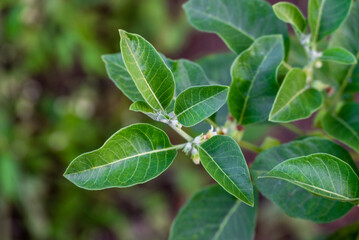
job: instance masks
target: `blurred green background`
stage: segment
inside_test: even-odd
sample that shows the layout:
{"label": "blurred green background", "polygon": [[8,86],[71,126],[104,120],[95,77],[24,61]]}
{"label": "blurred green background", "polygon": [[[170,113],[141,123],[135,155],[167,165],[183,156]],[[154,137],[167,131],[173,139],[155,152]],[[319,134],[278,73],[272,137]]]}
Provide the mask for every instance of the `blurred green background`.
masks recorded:
{"label": "blurred green background", "polygon": [[[169,170],[151,182],[126,189],[113,189],[96,192],[82,190],[67,181],[62,175],[70,161],[81,153],[98,148],[115,131],[132,123],[151,121],[145,116],[128,110],[130,103],[107,77],[101,54],[119,52],[118,28],[140,34],[152,43],[159,51],[172,58],[184,57],[194,59],[209,53],[226,51],[224,44],[214,35],[195,32],[188,24],[181,6],[185,1],[180,0],[0,0],[0,239],[70,240],[75,239],[98,240],[102,239],[147,240],[167,239],[170,225],[178,210],[192,194],[207,184],[212,182],[201,167],[194,166],[189,158],[179,155]],[[257,239],[317,239],[352,220],[350,219],[331,225],[318,226],[304,221],[290,219],[270,203],[262,200],[259,217]],[[176,135],[168,129],[172,143],[178,142]],[[254,135],[256,140],[264,132],[261,126]],[[284,131],[274,132],[274,136],[290,134]]]}

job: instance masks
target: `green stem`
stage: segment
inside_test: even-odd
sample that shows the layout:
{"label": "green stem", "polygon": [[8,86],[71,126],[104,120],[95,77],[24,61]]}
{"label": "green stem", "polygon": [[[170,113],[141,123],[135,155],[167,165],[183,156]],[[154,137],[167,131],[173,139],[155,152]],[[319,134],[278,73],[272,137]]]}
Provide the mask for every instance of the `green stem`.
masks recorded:
{"label": "green stem", "polygon": [[305,135],[305,132],[301,130],[301,129],[294,125],[289,123],[284,123],[280,125],[283,126],[285,128],[298,135],[301,136]]}
{"label": "green stem", "polygon": [[176,145],[173,147],[176,149],[183,149],[187,143],[182,144]]}
{"label": "green stem", "polygon": [[193,141],[193,138],[181,129],[177,127],[173,126],[170,124],[168,124],[171,128],[184,138],[186,141],[191,142]]}
{"label": "green stem", "polygon": [[286,62],[284,61],[282,61],[282,64],[286,69],[291,70],[292,68],[292,66]]}
{"label": "green stem", "polygon": [[242,140],[238,142],[238,145],[242,148],[246,149],[255,153],[259,153],[263,150],[261,148],[251,143],[250,143]]}
{"label": "green stem", "polygon": [[220,128],[218,124],[211,120],[212,119],[207,118],[205,121],[209,124],[213,126],[215,128]]}
{"label": "green stem", "polygon": [[[335,103],[339,102],[348,84],[348,82],[354,71],[356,66],[356,64],[353,64],[349,69],[344,79],[343,80],[341,85],[335,96],[334,101]],[[359,61],[359,51],[356,56],[356,60],[357,58]]]}

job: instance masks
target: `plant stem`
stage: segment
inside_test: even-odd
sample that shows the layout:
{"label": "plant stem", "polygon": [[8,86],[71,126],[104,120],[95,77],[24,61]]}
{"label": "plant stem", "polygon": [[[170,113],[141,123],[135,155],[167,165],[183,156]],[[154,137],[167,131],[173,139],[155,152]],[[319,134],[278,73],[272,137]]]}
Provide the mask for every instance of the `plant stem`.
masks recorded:
{"label": "plant stem", "polygon": [[259,153],[263,150],[261,148],[251,143],[250,143],[242,140],[238,142],[238,145],[243,148],[253,152],[255,153]]}
{"label": "plant stem", "polygon": [[[341,85],[336,94],[334,99],[334,103],[335,103],[339,102],[341,97],[345,90],[348,84],[348,82],[353,73],[356,66],[356,64],[353,64],[349,69],[344,79],[343,80]],[[359,51],[356,56],[356,59],[359,59]]]}
{"label": "plant stem", "polygon": [[218,124],[211,120],[212,119],[207,118],[205,121],[211,125],[215,128],[220,128]]}
{"label": "plant stem", "polygon": [[284,61],[282,61],[282,64],[286,69],[291,70],[292,68],[292,66],[286,62]]}
{"label": "plant stem", "polygon": [[191,142],[193,141],[193,138],[181,129],[170,124],[168,124],[171,128],[184,138],[186,141]]}
{"label": "plant stem", "polygon": [[283,126],[285,128],[298,135],[301,136],[305,135],[305,132],[301,130],[301,129],[294,125],[289,123],[284,123],[280,125]]}
{"label": "plant stem", "polygon": [[183,149],[185,147],[186,143],[177,145],[173,146],[176,148],[174,149]]}

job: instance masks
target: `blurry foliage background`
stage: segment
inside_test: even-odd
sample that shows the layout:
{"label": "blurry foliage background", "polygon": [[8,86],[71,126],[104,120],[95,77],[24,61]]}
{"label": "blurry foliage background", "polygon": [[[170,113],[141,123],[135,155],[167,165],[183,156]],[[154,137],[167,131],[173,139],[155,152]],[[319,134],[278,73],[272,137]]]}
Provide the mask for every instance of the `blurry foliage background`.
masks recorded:
{"label": "blurry foliage background", "polygon": [[[115,131],[132,123],[150,121],[146,116],[128,111],[130,103],[107,77],[100,55],[119,51],[118,28],[140,34],[148,40],[161,52],[172,58],[184,57],[193,59],[211,52],[226,51],[225,45],[214,35],[195,32],[191,29],[181,8],[182,0],[0,0],[0,239],[49,239],[53,240],[90,239],[135,239],[148,240],[167,239],[170,225],[178,210],[192,194],[211,181],[200,167],[194,166],[189,159],[180,154],[173,165],[164,174],[148,183],[127,189],[113,189],[94,192],[79,189],[61,176],[72,159],[81,153],[98,148]],[[267,201],[261,201],[257,239],[317,239],[347,222],[327,226],[318,226],[305,221],[290,219]],[[262,134],[266,132],[267,126],[262,126],[250,134],[251,140],[259,140]],[[290,132],[282,131],[272,132],[272,136],[291,138]],[[173,143],[179,142],[176,135],[167,129]],[[306,6],[306,1],[298,1],[302,5]],[[254,157],[249,153],[245,153],[249,158]],[[154,123],[163,128],[162,124]]]}

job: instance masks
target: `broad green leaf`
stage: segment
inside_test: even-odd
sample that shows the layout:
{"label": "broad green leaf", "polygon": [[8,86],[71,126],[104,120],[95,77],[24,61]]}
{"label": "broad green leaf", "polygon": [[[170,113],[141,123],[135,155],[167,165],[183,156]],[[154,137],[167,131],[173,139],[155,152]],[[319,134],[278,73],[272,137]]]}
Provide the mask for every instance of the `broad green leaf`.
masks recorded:
{"label": "broad green leaf", "polygon": [[237,119],[240,124],[248,124],[267,120],[277,93],[279,87],[276,81],[276,77],[277,69],[284,57],[284,50],[282,37],[278,35],[271,36],[267,36],[257,39],[251,47],[236,58],[231,68],[232,82],[229,94],[228,103],[229,109],[233,117]]}
{"label": "broad green leaf", "polygon": [[117,53],[115,54],[110,54],[104,55],[103,54],[102,59],[105,63],[107,73],[110,78],[115,84],[128,98],[134,102],[137,101],[144,101],[144,100],[141,94],[138,90],[130,75],[129,74],[123,61],[122,55],[121,53]]}
{"label": "broad green leaf", "polygon": [[273,178],[287,181],[300,187],[312,193],[322,197],[334,200],[346,202],[350,202],[354,204],[359,204],[359,178],[349,164],[331,155],[323,153],[319,153],[311,155],[289,159],[276,166],[261,178]]}
{"label": "broad green leaf", "polygon": [[121,39],[120,44],[122,55],[127,69],[137,87],[137,88],[145,100],[153,109],[165,111],[165,110],[170,103],[174,95],[175,87],[174,77],[172,73],[156,50],[152,45],[139,35],[127,33],[121,29],[120,32]]}
{"label": "broad green leaf", "polygon": [[307,77],[304,71],[297,68],[293,68],[287,75],[280,88],[271,111],[269,118],[270,121],[275,122],[289,122],[310,117],[312,113],[316,111],[322,104],[322,96],[320,92],[307,86]]}
{"label": "broad green leaf", "polygon": [[257,207],[257,203],[254,207],[250,207],[233,197],[217,185],[213,185],[202,190],[194,195],[179,212],[172,225],[169,240],[205,240],[209,239],[218,240],[229,240],[233,239],[248,240],[252,240],[254,237],[256,221]]}
{"label": "broad green leaf", "polygon": [[231,82],[230,68],[234,60],[237,56],[235,54],[231,53],[222,53],[218,54],[212,54],[204,57],[196,61],[202,67],[206,74],[209,78],[211,82],[210,83],[230,86]]}
{"label": "broad green leaf", "polygon": [[146,182],[156,177],[168,168],[173,161],[177,153],[176,147],[172,146],[166,134],[161,130],[149,124],[135,124],[120,130],[110,137],[101,148],[91,152],[83,154],[73,160],[67,169],[64,175],[65,177],[79,187],[92,190],[96,190],[114,187],[127,187]]}
{"label": "broad green leaf", "polygon": [[359,103],[346,103],[340,110],[337,114],[331,114],[329,111],[322,120],[322,126],[326,133],[340,141],[344,143],[358,152],[359,152]]}
{"label": "broad green leaf", "polygon": [[199,148],[199,154],[202,165],[211,176],[220,185],[228,192],[248,205],[253,206],[254,202],[253,195],[253,189],[247,165],[241,150],[236,142],[232,138],[227,136],[217,135],[202,143]]}
{"label": "broad green leaf", "polygon": [[332,200],[316,196],[302,188],[283,180],[265,178],[259,179],[258,177],[264,175],[279,164],[289,159],[317,153],[326,153],[339,158],[348,163],[358,174],[359,172],[349,153],[341,146],[329,140],[315,137],[310,137],[279,146],[265,151],[259,154],[256,158],[251,168],[251,173],[256,187],[264,196],[272,201],[285,211],[289,216],[306,219],[316,222],[330,222],[343,216],[354,206],[351,204]]}
{"label": "broad green leaf", "polygon": [[351,53],[343,48],[338,47],[334,48],[331,48],[327,49],[323,52],[322,56],[317,59],[323,61],[327,61],[336,62],[342,64],[348,64],[348,65],[357,63],[356,57]]}
{"label": "broad green leaf", "polygon": [[208,85],[211,83],[210,82],[202,68],[198,64],[185,59],[173,60],[167,59],[167,64],[173,73],[176,85],[176,90],[175,95],[177,96],[182,92],[190,87],[204,85]]}
{"label": "broad green leaf", "polygon": [[[222,53],[218,54],[213,54],[203,57],[196,62],[199,63],[204,70],[206,74],[209,78],[212,84],[216,84],[230,86],[231,82],[230,68],[233,62],[236,57],[236,55],[232,53]],[[216,119],[214,120],[220,125],[224,125],[226,121],[229,112],[227,103],[216,113],[216,115],[212,117]]]}
{"label": "broad green leaf", "polygon": [[146,102],[142,101],[138,101],[134,102],[134,103],[130,105],[130,110],[137,112],[141,112],[147,114],[154,114],[155,112]]}
{"label": "broad green leaf", "polygon": [[[351,11],[348,18],[345,22],[332,36],[329,43],[329,47],[342,47],[348,50],[356,57],[357,61],[359,60],[359,6],[359,1],[355,1],[352,6]],[[339,75],[338,82],[342,82],[353,71],[352,78],[351,76],[352,81],[348,85],[346,89],[349,92],[353,92],[359,85],[359,64],[353,65],[349,67],[347,66],[342,66],[338,64],[331,63],[330,70],[331,70],[330,74],[334,74]]]}
{"label": "broad green leaf", "polygon": [[311,29],[312,37],[312,42],[318,42],[338,29],[344,21],[349,13],[352,2],[352,0],[309,0],[308,16],[309,24]]}
{"label": "broad green leaf", "polygon": [[263,0],[191,0],[184,4],[184,9],[191,25],[192,25],[199,30],[218,34],[232,51],[238,54],[249,47],[256,38],[266,35],[275,34],[282,34],[287,37],[287,30],[286,25],[277,19],[269,3]]}
{"label": "broad green leaf", "polygon": [[226,86],[212,85],[214,86],[201,86],[193,87],[189,88],[180,94],[178,96],[175,103],[175,107],[174,111],[177,117],[179,122],[184,126],[189,127],[193,126],[209,117],[220,109],[226,102],[229,88]]}
{"label": "broad green leaf", "polygon": [[304,33],[306,29],[306,24],[307,26],[306,20],[300,10],[294,5],[290,3],[286,2],[280,2],[274,5],[273,4],[273,9],[277,17],[281,20],[292,25],[293,27],[297,32]]}

